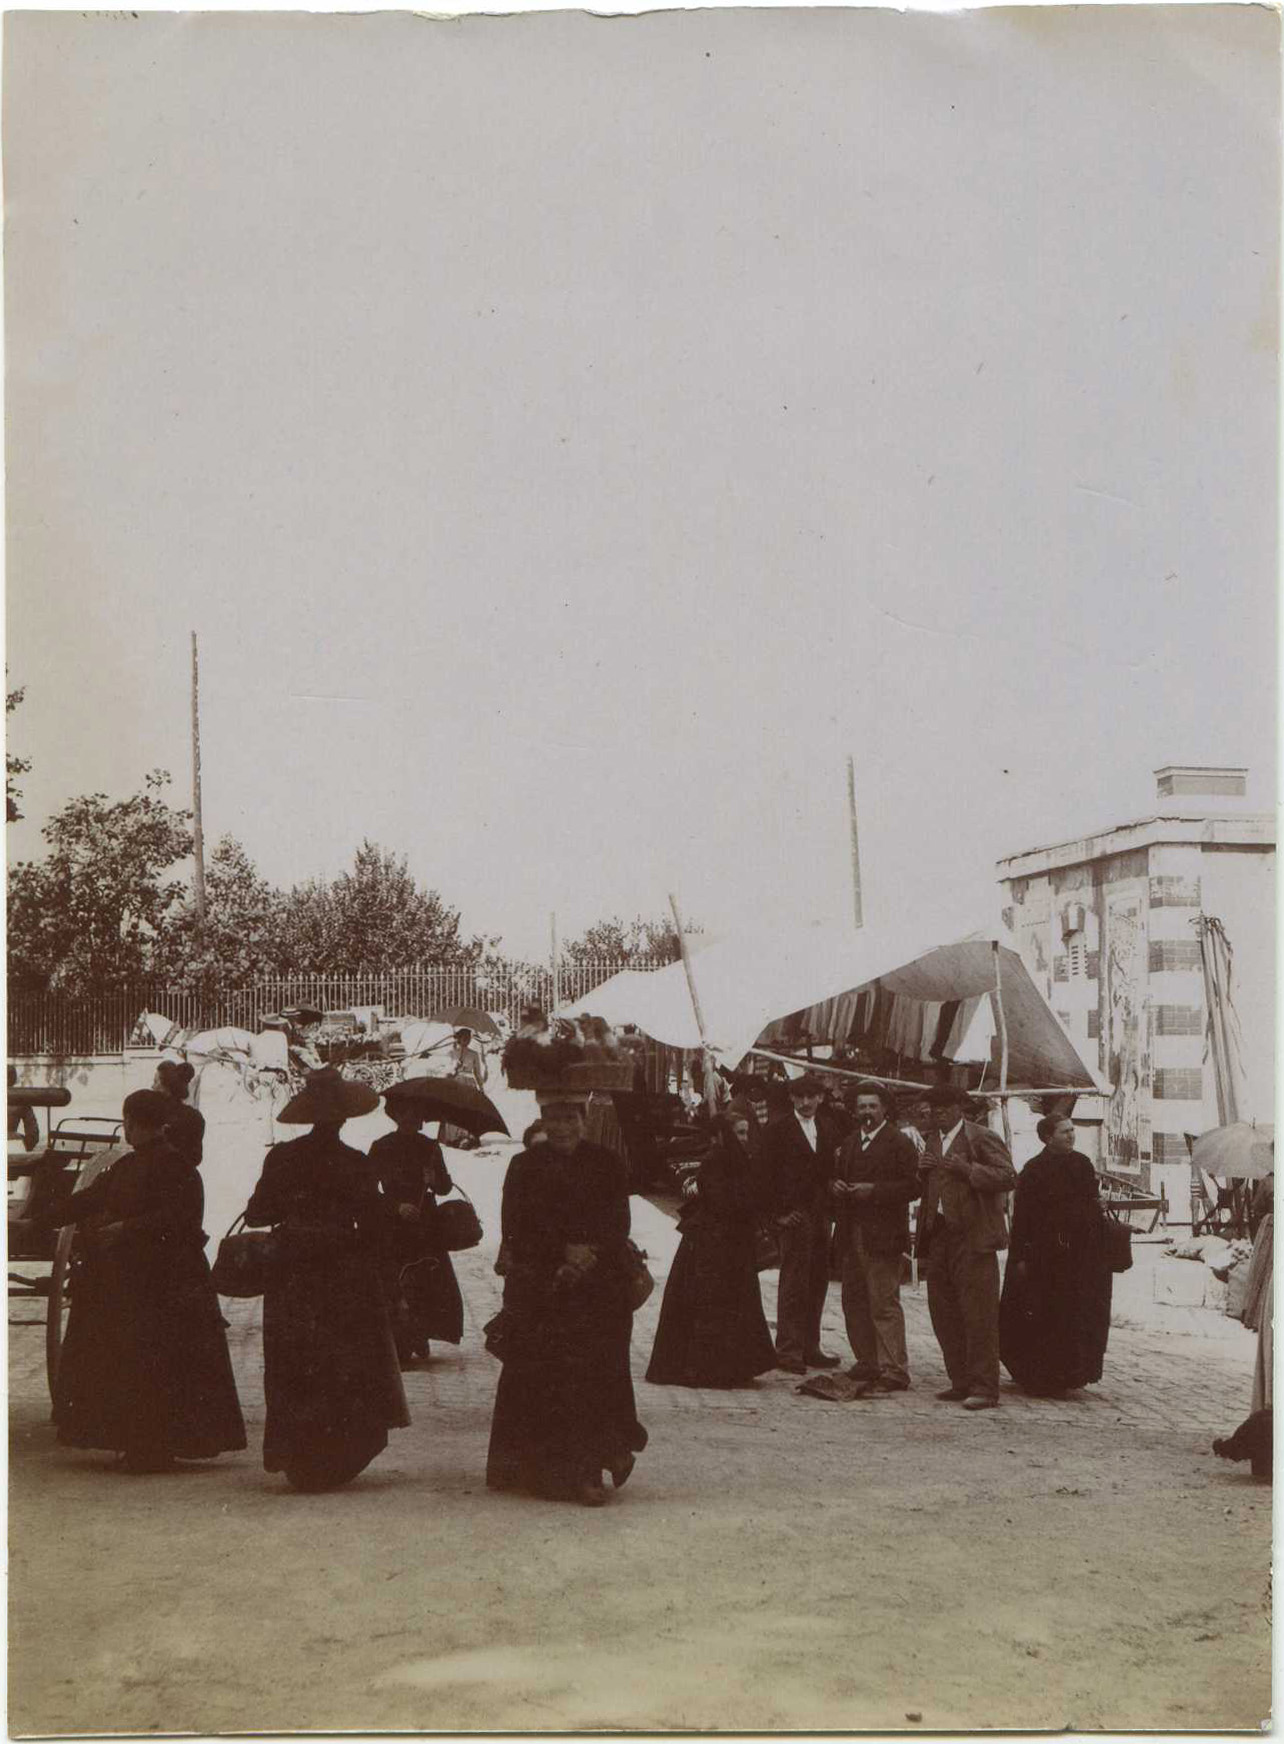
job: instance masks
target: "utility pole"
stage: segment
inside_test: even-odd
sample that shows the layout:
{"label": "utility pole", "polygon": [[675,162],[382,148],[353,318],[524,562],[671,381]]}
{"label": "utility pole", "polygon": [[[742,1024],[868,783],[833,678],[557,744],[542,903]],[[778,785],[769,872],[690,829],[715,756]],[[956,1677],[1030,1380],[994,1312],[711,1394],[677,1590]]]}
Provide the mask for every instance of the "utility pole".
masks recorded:
{"label": "utility pole", "polygon": [[863,926],[863,913],[858,833],[855,793],[854,760],[850,754],[847,759],[847,786],[850,827],[850,846],[851,850],[854,924],[858,930]]}
{"label": "utility pole", "polygon": [[556,916],[555,912],[550,915],[550,928],[552,988],[552,1016],[557,1015],[561,1002],[561,989],[560,958]]}
{"label": "utility pole", "polygon": [[191,689],[193,800],[194,904],[197,925],[203,925],[206,917],[205,873],[203,851],[203,832],[199,711],[199,676],[196,632],[191,632]]}

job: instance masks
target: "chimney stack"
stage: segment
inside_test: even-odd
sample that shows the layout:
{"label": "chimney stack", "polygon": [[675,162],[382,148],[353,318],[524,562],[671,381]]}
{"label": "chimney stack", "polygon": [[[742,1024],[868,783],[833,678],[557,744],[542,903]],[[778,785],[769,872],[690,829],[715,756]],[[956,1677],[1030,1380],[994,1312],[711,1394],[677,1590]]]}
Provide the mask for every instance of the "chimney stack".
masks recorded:
{"label": "chimney stack", "polygon": [[1205,801],[1216,799],[1242,800],[1246,798],[1248,772],[1246,768],[1174,765],[1155,770],[1158,799],[1195,799]]}

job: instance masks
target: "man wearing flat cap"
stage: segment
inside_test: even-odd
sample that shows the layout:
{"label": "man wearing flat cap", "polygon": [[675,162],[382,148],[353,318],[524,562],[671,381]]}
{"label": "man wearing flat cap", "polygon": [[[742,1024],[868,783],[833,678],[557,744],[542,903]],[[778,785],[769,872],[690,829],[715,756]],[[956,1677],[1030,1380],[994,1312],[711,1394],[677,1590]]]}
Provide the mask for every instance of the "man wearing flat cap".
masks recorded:
{"label": "man wearing flat cap", "polygon": [[920,1194],[918,1153],[911,1140],[890,1121],[891,1101],[887,1087],[873,1080],[857,1083],[855,1097],[857,1128],[841,1145],[830,1190],[837,1221],[838,1247],[842,1270],[842,1303],[847,1335],[856,1361],[849,1375],[882,1392],[902,1392],[910,1387],[904,1317],[900,1299],[902,1259],[909,1250],[908,1207]]}
{"label": "man wearing flat cap", "polygon": [[820,1327],[828,1284],[828,1255],[831,1220],[828,1185],[842,1131],[820,1106],[824,1085],[817,1074],[808,1073],[788,1083],[790,1110],[770,1122],[761,1134],[759,1157],[765,1193],[778,1225],[781,1253],[778,1293],[776,1342],[777,1368],[800,1375],[811,1368],[835,1368],[841,1361],[820,1348]]}
{"label": "man wearing flat cap", "polygon": [[964,1119],[964,1093],[946,1084],[932,1091],[930,1102],[935,1131],[929,1135],[922,1163],[925,1184],[917,1253],[927,1278],[929,1312],[951,1383],[938,1397],[975,1411],[999,1405],[999,1254],[1007,1245],[1006,1195],[1016,1187],[1016,1175],[1006,1145],[987,1128]]}

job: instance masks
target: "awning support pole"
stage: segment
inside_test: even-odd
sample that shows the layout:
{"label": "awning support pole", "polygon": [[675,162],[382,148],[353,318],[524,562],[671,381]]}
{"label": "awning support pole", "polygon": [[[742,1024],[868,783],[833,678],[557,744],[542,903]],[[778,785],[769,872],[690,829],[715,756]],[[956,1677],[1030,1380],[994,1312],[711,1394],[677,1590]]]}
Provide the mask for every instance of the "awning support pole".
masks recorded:
{"label": "awning support pole", "polygon": [[679,947],[703,1055],[704,1079],[703,1089],[706,1108],[712,1118],[716,1110],[715,1082],[716,1070],[712,1052],[709,1045],[701,1007],[692,969],[686,936],[676,896],[670,892],[669,900],[677,933]]}
{"label": "awning support pole", "polygon": [[992,947],[995,975],[994,1001],[1000,1040],[1000,1072],[999,1083],[1004,1139],[1010,1155],[1012,1150],[1012,1140],[1009,1103],[1007,1088],[1009,1060],[1009,1041],[1002,992],[1002,977],[1000,947],[998,941],[992,941]]}

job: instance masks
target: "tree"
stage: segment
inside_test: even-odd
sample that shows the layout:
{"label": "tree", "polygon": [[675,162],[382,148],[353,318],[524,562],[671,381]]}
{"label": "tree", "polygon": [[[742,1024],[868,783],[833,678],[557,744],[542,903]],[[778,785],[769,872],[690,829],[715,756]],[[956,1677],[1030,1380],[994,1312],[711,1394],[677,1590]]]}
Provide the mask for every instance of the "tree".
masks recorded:
{"label": "tree", "polygon": [[408,871],[406,858],[365,840],[356,853],[353,869],[330,882],[315,880],[293,887],[283,902],[282,947],[293,973],[370,973],[449,965],[469,966],[479,961],[492,941],[477,937],[465,941],[460,935],[460,912],[447,906],[437,891],[422,889]]}
{"label": "tree", "polygon": [[161,769],[147,775],[143,789],[124,801],[112,802],[100,792],[71,800],[41,831],[52,850],[42,862],[19,862],[10,870],[8,927],[11,983],[18,987],[84,993],[150,973],[164,953],[166,932],[180,912],[187,892],[185,883],[172,875],[176,864],[191,854],[190,813],[172,808],[163,797],[171,778]]}
{"label": "tree", "polygon": [[[672,921],[665,919],[646,919],[639,916],[628,922],[617,916],[593,924],[578,937],[562,946],[562,954],[568,962],[577,963],[593,960],[626,963],[638,959],[663,963],[675,961],[681,956],[678,936]],[[702,929],[688,920],[684,930],[689,935],[698,934]]]}
{"label": "tree", "polygon": [[[31,770],[31,761],[12,754],[6,745],[6,822],[18,821],[24,815],[19,806],[19,802],[22,798],[22,791],[17,787],[15,778]],[[6,717],[12,715],[25,698],[25,687],[6,692]]]}
{"label": "tree", "polygon": [[257,979],[280,974],[289,960],[284,933],[286,898],[260,874],[242,844],[230,835],[223,836],[206,865],[206,914],[203,924],[197,920],[194,903],[190,898],[170,925],[157,952],[156,972],[175,984],[210,989],[248,986]]}

